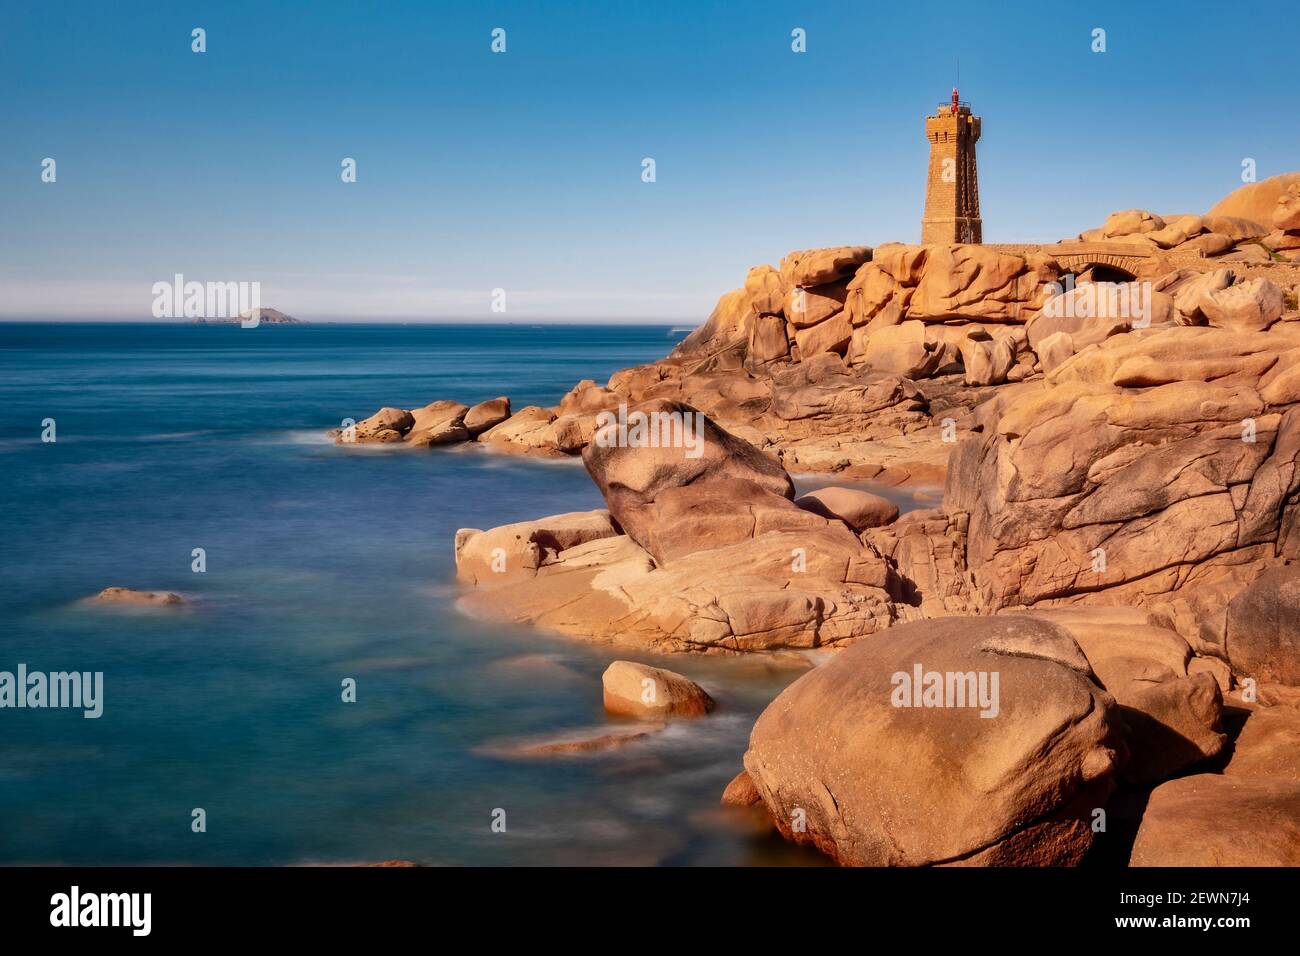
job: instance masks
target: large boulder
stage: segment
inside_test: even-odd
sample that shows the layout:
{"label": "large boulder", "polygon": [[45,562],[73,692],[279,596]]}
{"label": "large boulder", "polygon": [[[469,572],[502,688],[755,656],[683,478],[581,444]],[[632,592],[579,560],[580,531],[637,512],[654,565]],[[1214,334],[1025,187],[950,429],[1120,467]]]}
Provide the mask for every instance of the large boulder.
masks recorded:
{"label": "large boulder", "polygon": [[1209,273],[1202,274],[1180,285],[1174,297],[1174,307],[1179,324],[1188,325],[1205,325],[1208,320],[1202,309],[1203,304],[1217,293],[1230,287],[1235,277],[1229,268],[1221,268]]}
{"label": "large boulder", "polygon": [[1218,202],[1207,214],[1207,218],[1220,217],[1235,217],[1263,224],[1269,223],[1279,201],[1294,184],[1300,183],[1300,171],[1278,175],[1261,181],[1243,185]]}
{"label": "large boulder", "polygon": [[753,321],[750,331],[747,350],[747,359],[750,363],[759,365],[786,359],[790,356],[790,344],[786,329],[786,320],[778,315],[759,315]]}
{"label": "large boulder", "polygon": [[1258,682],[1276,682],[1300,687],[1300,567],[1292,565],[1268,570],[1228,603],[1226,618],[1225,652],[1235,674],[1253,678]]}
{"label": "large boulder", "polygon": [[1059,366],[1075,354],[1076,350],[1072,336],[1068,332],[1058,331],[1039,339],[1034,348],[1043,372],[1047,373]]}
{"label": "large boulder", "polygon": [[400,442],[413,425],[414,419],[412,413],[404,409],[392,407],[384,407],[371,416],[356,423],[352,429],[342,429],[335,439],[339,443],[389,443]]}
{"label": "large boulder", "polygon": [[831,526],[827,520],[800,507],[787,498],[749,479],[717,478],[678,486],[665,487],[657,493],[653,501],[635,510],[634,523],[638,533],[632,535],[662,566],[695,552],[714,549],[755,538],[772,531],[839,530],[851,541],[852,535],[837,522]]}
{"label": "large boulder", "polygon": [[1241,263],[1248,265],[1261,265],[1270,263],[1273,258],[1264,244],[1268,236],[1266,235],[1257,241],[1244,242],[1236,246],[1234,250],[1224,255],[1217,257],[1220,262]]}
{"label": "large boulder", "polygon": [[1003,384],[1007,381],[1008,374],[1016,362],[1016,352],[1013,344],[1008,337],[1000,337],[987,342],[983,342],[968,338],[961,342],[960,349],[964,370],[964,380],[967,385],[984,386]]}
{"label": "large boulder", "polygon": [[1275,706],[1252,708],[1233,744],[1232,757],[1222,771],[1226,776],[1262,779],[1278,779],[1300,784],[1300,711],[1290,707]]}
{"label": "large boulder", "polygon": [[472,437],[477,437],[483,433],[508,419],[511,414],[511,407],[509,397],[501,396],[496,398],[479,403],[470,408],[463,417],[463,425]]}
{"label": "large boulder", "polygon": [[502,451],[517,453],[549,454],[559,458],[562,454],[557,447],[554,426],[556,415],[553,410],[537,406],[527,406],[500,423],[479,434],[478,441]]}
{"label": "large boulder", "polygon": [[1078,643],[1099,682],[1117,701],[1126,729],[1130,755],[1123,777],[1131,782],[1150,783],[1165,779],[1183,768],[1220,755],[1227,739],[1222,726],[1223,702],[1218,683],[1208,671],[1188,676],[1191,649],[1187,641],[1169,627],[1165,616],[1137,608],[1096,606],[1075,606],[1035,609],[1030,616],[1060,625]]}
{"label": "large boulder", "polygon": [[874,375],[895,375],[911,379],[928,377],[940,367],[946,356],[936,342],[927,338],[924,324],[919,321],[907,321],[902,324],[874,329],[862,326],[854,334],[848,360],[854,365],[862,365]]}
{"label": "large boulder", "polygon": [[1210,774],[1200,774],[1169,781],[1156,788],[1149,797],[1130,857],[1130,866],[1163,867],[1300,866],[1300,783],[1282,780],[1248,779]]}
{"label": "large boulder", "polygon": [[782,259],[779,270],[781,278],[789,288],[810,288],[829,284],[852,277],[859,267],[871,259],[872,249],[864,246],[842,246],[792,252]]}
{"label": "large boulder", "polygon": [[783,308],[784,315],[795,328],[800,329],[815,325],[841,311],[848,294],[846,280],[806,289],[797,287],[790,290],[786,297]]}
{"label": "large boulder", "polygon": [[1204,223],[1210,232],[1226,236],[1234,243],[1242,243],[1263,238],[1269,233],[1269,227],[1265,224],[1271,220],[1271,212],[1268,217],[1258,220],[1232,216],[1219,215],[1207,217]]}
{"label": "large boulder", "polygon": [[[1197,389],[1206,384],[1222,387],[1244,386],[1252,390],[1279,361],[1279,356],[1297,347],[1296,333],[1289,329],[1270,329],[1268,334],[1250,333],[1213,327],[1209,328],[1168,328],[1144,330],[1114,337],[1083,353],[1054,372],[1047,381],[1051,385],[1074,383],[1108,384],[1117,388],[1142,390],[1167,385],[1177,385],[1187,389]],[[1151,395],[1138,390],[1120,398],[1145,402]]]}
{"label": "large boulder", "polygon": [[848,317],[842,312],[838,312],[817,324],[809,327],[796,329],[794,336],[802,361],[826,351],[843,355],[847,349],[853,333],[853,328]]}
{"label": "large boulder", "polygon": [[[1300,250],[1300,227],[1289,231],[1275,230],[1260,242],[1271,251],[1281,254],[1290,255]],[[1300,201],[1297,201],[1297,208],[1300,208]]]}
{"label": "large boulder", "polygon": [[1290,184],[1287,189],[1279,198],[1273,210],[1271,217],[1271,223],[1277,229],[1286,232],[1300,232],[1300,176],[1296,181]]}
{"label": "large boulder", "polygon": [[1070,335],[1076,351],[1130,329],[1162,324],[1173,317],[1176,300],[1165,292],[1151,289],[1147,283],[1084,282],[1048,300],[1041,311],[1028,321],[1026,330],[1030,347],[1037,351],[1041,341],[1058,332],[1065,332]]}
{"label": "large boulder", "polygon": [[[727,432],[702,413],[685,404],[666,400],[656,400],[630,407],[622,419],[609,415],[582,453],[588,472],[604,497],[614,520],[633,540],[650,550],[651,535],[657,516],[656,502],[660,495],[672,489],[730,479],[747,482],[755,491],[786,499],[793,499],[793,482],[779,463],[749,443]],[[651,425],[658,430],[652,436]]]}
{"label": "large boulder", "polygon": [[1125,778],[1138,783],[1151,783],[1168,778],[1183,769],[1222,754],[1228,739],[1222,728],[1223,699],[1218,684],[1209,673],[1199,673],[1194,676],[1157,683],[1117,698],[1124,721],[1129,730],[1130,759],[1125,769]]}
{"label": "large boulder", "polygon": [[[1122,751],[1121,728],[1112,699],[1093,683],[1086,659],[1066,632],[1046,622],[1023,618],[948,618],[898,626],[884,639],[861,642],[793,683],[758,717],[744,764],[784,837],[815,846],[842,865],[1053,865],[1077,863],[1091,844],[1093,811],[1105,804]],[[927,676],[912,686],[918,670]]]}
{"label": "large boulder", "polygon": [[1176,247],[1175,251],[1179,253],[1189,253],[1204,257],[1212,257],[1221,255],[1232,249],[1235,243],[1229,236],[1211,232],[1206,232],[1188,240]]}
{"label": "large boulder", "polygon": [[786,287],[782,276],[768,264],[750,268],[743,287],[749,297],[751,310],[759,314],[780,314],[782,307],[786,292]]}
{"label": "large boulder", "polygon": [[1145,210],[1137,209],[1129,209],[1110,214],[1101,229],[1104,238],[1116,238],[1157,232],[1165,227],[1165,221],[1160,217]]}
{"label": "large boulder", "polygon": [[1228,329],[1251,332],[1263,331],[1280,318],[1284,311],[1283,292],[1277,285],[1265,278],[1254,278],[1201,296],[1199,307],[1211,325]]}
{"label": "large boulder", "polygon": [[412,423],[403,440],[407,443],[421,448],[466,441],[471,435],[462,422],[469,406],[453,401],[441,400],[411,411]]}
{"label": "large boulder", "polygon": [[856,532],[889,524],[898,518],[899,507],[887,499],[873,493],[857,489],[831,486],[814,490],[797,499],[795,503],[798,507],[828,519],[843,521],[849,528]]}
{"label": "large boulder", "polygon": [[1166,220],[1163,228],[1147,233],[1147,237],[1159,247],[1165,249],[1174,248],[1201,234],[1205,227],[1202,217],[1193,215],[1185,215]]}
{"label": "large boulder", "polygon": [[1043,294],[1046,283],[1055,277],[1054,262],[1048,259],[1040,266],[1022,256],[999,252],[981,244],[929,247],[923,273],[908,306],[907,317],[927,321],[943,321],[962,318],[984,321],[1023,322],[1029,310]]}
{"label": "large boulder", "polygon": [[1192,652],[1187,640],[1167,626],[1168,621],[1161,615],[1135,607],[1089,605],[1040,608],[1030,612],[1034,617],[1049,621],[1065,629],[1079,645],[1102,686],[1122,703],[1158,685],[1186,677]]}

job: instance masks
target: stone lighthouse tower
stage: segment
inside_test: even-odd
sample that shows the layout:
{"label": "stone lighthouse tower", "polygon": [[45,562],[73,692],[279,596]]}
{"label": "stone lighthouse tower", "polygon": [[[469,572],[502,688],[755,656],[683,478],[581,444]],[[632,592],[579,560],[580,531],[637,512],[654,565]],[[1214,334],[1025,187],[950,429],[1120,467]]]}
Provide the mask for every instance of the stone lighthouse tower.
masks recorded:
{"label": "stone lighthouse tower", "polygon": [[930,150],[925,208],[922,221],[922,243],[980,243],[982,239],[982,222],[980,216],[975,145],[981,133],[981,118],[973,115],[969,104],[959,100],[958,90],[953,88],[951,104],[940,104],[935,115],[927,116],[925,124]]}

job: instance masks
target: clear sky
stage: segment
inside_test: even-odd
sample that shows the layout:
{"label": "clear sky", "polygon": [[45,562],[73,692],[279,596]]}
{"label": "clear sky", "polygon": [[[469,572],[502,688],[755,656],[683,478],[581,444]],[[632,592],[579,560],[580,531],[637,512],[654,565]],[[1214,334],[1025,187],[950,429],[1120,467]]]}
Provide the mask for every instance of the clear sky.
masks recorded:
{"label": "clear sky", "polygon": [[[1139,205],[1161,213],[1201,212],[1240,183],[1242,159],[1254,158],[1260,179],[1300,167],[1295,3],[945,3],[604,2],[28,3],[6,0],[0,21],[0,318],[149,318],[153,283],[178,273],[197,281],[260,281],[263,303],[306,319],[661,320],[697,323],[749,267],[801,247],[918,240],[926,161],[923,116],[950,95],[959,58],[961,94],[984,119],[979,162],[985,241],[1052,241],[1098,225],[1111,210]],[[507,314],[490,313],[492,289],[506,289]],[[340,181],[344,157],[357,160],[357,183]],[[506,53],[491,53],[491,30],[506,29]],[[207,31],[207,53],[190,51],[195,26]],[[45,157],[57,161],[57,183],[40,181]],[[806,30],[807,53],[790,50],[794,28]],[[1106,29],[1106,53],[1092,53],[1092,30]],[[641,182],[644,157],[655,159],[657,182]]]}

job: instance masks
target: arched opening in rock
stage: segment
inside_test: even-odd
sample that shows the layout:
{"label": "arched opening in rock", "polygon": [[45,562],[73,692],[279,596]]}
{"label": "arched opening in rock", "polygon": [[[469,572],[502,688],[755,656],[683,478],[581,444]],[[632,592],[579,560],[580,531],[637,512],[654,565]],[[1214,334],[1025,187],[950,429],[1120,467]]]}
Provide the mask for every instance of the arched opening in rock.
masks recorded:
{"label": "arched opening in rock", "polygon": [[1083,271],[1079,274],[1076,281],[1081,282],[1085,281],[1119,283],[1128,283],[1136,280],[1136,276],[1128,271],[1112,265],[1104,264],[1094,264],[1085,267]]}

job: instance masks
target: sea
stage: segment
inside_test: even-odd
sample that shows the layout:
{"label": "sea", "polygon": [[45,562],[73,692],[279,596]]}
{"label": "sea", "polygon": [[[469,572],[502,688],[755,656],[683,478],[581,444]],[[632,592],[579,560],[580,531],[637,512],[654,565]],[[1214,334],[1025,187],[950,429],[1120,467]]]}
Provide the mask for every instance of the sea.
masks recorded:
{"label": "sea", "polygon": [[[429,450],[333,444],[325,431],[386,406],[417,407],[442,398],[472,403],[507,394],[515,407],[555,404],[575,382],[662,357],[684,333],[663,326],[519,325],[218,325],[0,322],[0,570],[0,671],[103,673],[102,716],[89,720],[77,709],[0,708],[0,864],[350,865],[398,859],[431,865],[801,865],[821,861],[719,806],[720,792],[739,769],[753,719],[800,671],[752,657],[674,656],[670,659],[467,619],[455,609],[454,532],[604,505],[580,461],[541,461],[497,454],[472,445]],[[600,675],[619,657],[667,666],[699,681],[720,703],[715,712],[619,748],[577,756],[510,760],[501,745],[617,726],[602,710]],[[183,609],[125,609],[91,605],[86,599],[109,586],[176,591],[189,602]]]}

